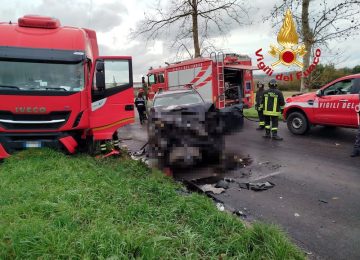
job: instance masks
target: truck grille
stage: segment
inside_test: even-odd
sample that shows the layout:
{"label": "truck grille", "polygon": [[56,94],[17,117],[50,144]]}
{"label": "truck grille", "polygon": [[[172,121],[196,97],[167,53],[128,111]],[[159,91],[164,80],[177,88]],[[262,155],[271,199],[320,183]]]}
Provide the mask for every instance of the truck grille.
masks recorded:
{"label": "truck grille", "polygon": [[57,129],[64,125],[67,121],[70,115],[70,111],[55,111],[48,114],[14,114],[9,111],[0,111],[0,126],[8,130],[50,130]]}

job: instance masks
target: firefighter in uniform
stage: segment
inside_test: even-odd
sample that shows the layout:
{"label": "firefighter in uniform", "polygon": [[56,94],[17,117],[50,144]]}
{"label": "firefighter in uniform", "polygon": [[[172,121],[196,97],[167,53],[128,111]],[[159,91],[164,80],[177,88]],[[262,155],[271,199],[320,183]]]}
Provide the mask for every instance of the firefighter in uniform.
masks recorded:
{"label": "firefighter in uniform", "polygon": [[256,101],[255,108],[257,111],[258,112],[259,124],[258,128],[255,129],[258,130],[262,130],[265,128],[265,124],[263,112],[262,105],[261,107],[262,102],[262,98],[264,90],[264,83],[260,81],[257,84]]}
{"label": "firefighter in uniform", "polygon": [[271,138],[275,140],[282,140],[282,138],[278,136],[278,123],[279,117],[283,110],[285,103],[283,95],[281,91],[277,89],[277,83],[275,79],[271,79],[269,83],[269,89],[264,92],[262,98],[262,103],[261,107],[263,111],[265,123],[265,133],[264,138]]}
{"label": "firefighter in uniform", "polygon": [[146,118],[145,111],[146,113],[146,102],[144,98],[143,97],[143,92],[139,91],[138,96],[135,100],[135,102],[134,102],[139,114],[140,123],[143,124],[143,123]]}
{"label": "firefighter in uniform", "polygon": [[356,110],[358,114],[358,129],[355,142],[353,151],[351,155],[351,157],[355,157],[360,156],[360,92],[359,95],[359,104],[357,106]]}

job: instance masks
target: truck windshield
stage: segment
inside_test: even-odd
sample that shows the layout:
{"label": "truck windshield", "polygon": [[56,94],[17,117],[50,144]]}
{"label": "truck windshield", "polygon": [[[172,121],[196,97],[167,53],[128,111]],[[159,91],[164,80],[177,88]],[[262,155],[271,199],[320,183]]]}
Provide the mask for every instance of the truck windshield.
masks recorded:
{"label": "truck windshield", "polygon": [[15,91],[72,91],[74,92],[84,90],[84,67],[82,62],[75,64],[50,63],[23,61],[8,61],[0,60],[0,91],[8,90]]}

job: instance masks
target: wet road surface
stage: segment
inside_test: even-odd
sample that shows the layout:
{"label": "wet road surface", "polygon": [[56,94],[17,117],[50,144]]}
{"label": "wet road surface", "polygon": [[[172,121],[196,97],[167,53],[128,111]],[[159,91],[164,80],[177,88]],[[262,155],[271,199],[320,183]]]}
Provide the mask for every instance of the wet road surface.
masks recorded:
{"label": "wet road surface", "polygon": [[[315,127],[305,136],[295,136],[288,131],[285,124],[280,124],[279,134],[285,139],[281,142],[262,138],[263,132],[255,131],[256,123],[246,121],[243,131],[227,136],[225,148],[227,154],[233,154],[241,158],[250,158],[252,164],[225,171],[220,167],[210,166],[200,167],[184,171],[177,171],[174,177],[188,180],[216,176],[220,178],[230,177],[235,180],[225,192],[214,196],[226,205],[244,212],[248,220],[259,220],[278,225],[306,252],[310,258],[318,259],[360,259],[360,158],[349,158],[355,135],[355,129]],[[135,130],[131,137],[131,142],[127,142],[131,149],[140,148],[146,141],[146,126],[134,125],[123,131],[129,132]],[[274,188],[265,191],[257,192],[239,187],[239,183],[254,182],[264,182],[269,181],[275,184]]]}

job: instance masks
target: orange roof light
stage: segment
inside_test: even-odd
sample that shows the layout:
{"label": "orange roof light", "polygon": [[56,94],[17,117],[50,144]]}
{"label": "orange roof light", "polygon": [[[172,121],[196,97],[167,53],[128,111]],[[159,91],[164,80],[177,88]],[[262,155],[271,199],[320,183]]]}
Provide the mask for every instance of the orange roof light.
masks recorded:
{"label": "orange roof light", "polygon": [[32,15],[26,15],[18,19],[18,25],[22,27],[44,28],[47,29],[55,29],[59,27],[60,27],[60,21],[56,18],[48,17],[44,16]]}

